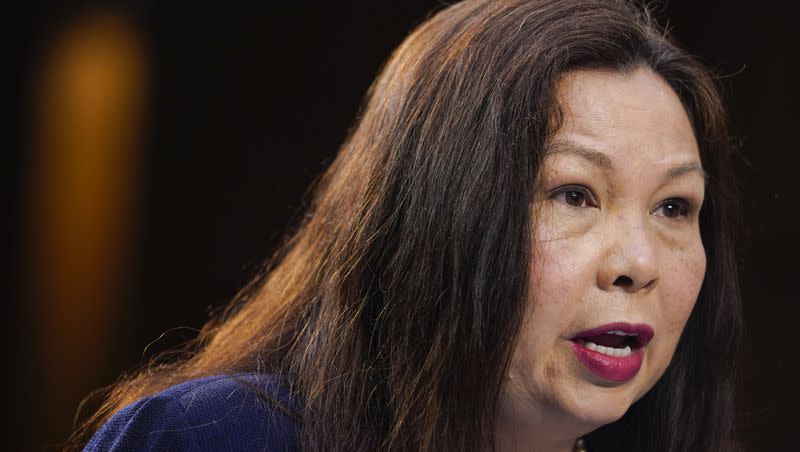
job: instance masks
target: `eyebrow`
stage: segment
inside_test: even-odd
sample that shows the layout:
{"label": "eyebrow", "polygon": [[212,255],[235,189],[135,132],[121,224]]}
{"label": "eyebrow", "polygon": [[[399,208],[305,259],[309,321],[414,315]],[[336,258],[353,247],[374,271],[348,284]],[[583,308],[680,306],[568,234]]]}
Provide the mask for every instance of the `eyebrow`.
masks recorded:
{"label": "eyebrow", "polygon": [[685,174],[694,173],[698,174],[702,178],[704,182],[707,182],[708,176],[704,169],[703,169],[701,165],[695,162],[690,162],[692,163],[683,164],[675,167],[669,170],[666,175],[665,180],[666,181],[672,180],[681,176]]}
{"label": "eyebrow", "polygon": [[567,154],[575,155],[591,162],[598,166],[604,170],[609,171],[613,169],[613,164],[608,156],[602,152],[573,143],[557,142],[546,146],[544,154],[546,155]]}
{"label": "eyebrow", "polygon": [[[571,154],[582,158],[592,163],[605,171],[609,171],[613,170],[614,166],[610,158],[604,153],[578,144],[566,142],[556,142],[545,147],[544,156],[560,154]],[[709,176],[698,162],[689,162],[669,169],[666,174],[662,185],[686,174],[697,173],[703,180],[705,184]]]}

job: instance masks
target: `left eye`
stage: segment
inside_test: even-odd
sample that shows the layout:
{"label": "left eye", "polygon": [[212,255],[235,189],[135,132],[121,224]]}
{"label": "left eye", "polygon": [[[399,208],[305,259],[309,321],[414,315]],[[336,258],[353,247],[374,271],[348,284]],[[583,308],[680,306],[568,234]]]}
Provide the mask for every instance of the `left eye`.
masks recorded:
{"label": "left eye", "polygon": [[597,203],[591,192],[587,187],[578,185],[571,185],[562,187],[553,191],[550,198],[558,201],[572,207],[596,207]]}
{"label": "left eye", "polygon": [[661,211],[663,216],[674,219],[688,216],[690,211],[690,207],[687,201],[680,199],[670,199],[661,204],[656,210],[656,212]]}

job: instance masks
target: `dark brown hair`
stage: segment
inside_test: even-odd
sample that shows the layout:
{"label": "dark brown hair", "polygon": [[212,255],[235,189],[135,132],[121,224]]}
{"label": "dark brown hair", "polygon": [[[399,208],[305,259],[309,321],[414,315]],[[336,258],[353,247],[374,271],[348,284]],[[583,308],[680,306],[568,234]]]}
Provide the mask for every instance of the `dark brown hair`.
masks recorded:
{"label": "dark brown hair", "polygon": [[83,435],[89,434],[122,406],[177,383],[202,376],[225,373],[256,372],[284,374],[301,404],[296,413],[306,450],[493,450],[494,422],[498,398],[521,325],[531,262],[531,200],[542,151],[561,118],[553,91],[561,74],[575,68],[608,68],[626,72],[644,65],[661,75],[677,93],[691,119],[708,176],[706,201],[699,221],[709,264],[701,292],[670,366],[658,383],[619,420],[587,435],[591,451],[674,451],[730,449],[734,411],[734,365],[741,323],[732,225],[738,206],[723,108],[713,77],[695,59],[674,45],[644,9],[622,0],[569,0],[501,1],[469,0],[444,8],[417,28],[395,51],[368,92],[357,121],[333,164],[319,179],[301,223],[264,270],[223,313],[212,320],[180,359],[154,362],[112,387],[102,408],[84,425]]}

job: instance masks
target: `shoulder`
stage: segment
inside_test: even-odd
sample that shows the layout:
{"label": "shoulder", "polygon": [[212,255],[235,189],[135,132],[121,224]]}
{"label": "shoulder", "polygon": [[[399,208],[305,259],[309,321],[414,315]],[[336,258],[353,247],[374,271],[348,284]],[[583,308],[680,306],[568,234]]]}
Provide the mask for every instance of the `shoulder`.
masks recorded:
{"label": "shoulder", "polygon": [[288,451],[296,449],[297,425],[279,406],[292,408],[294,404],[280,376],[274,375],[240,374],[208,377],[182,383],[128,405],[111,417],[94,435],[86,446],[85,451],[169,450],[249,450]]}

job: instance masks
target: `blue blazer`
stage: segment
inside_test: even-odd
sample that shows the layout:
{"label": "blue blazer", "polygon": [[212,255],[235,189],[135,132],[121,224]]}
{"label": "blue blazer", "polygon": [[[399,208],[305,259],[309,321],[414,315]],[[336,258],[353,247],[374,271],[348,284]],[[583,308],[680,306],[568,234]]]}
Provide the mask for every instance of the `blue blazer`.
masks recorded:
{"label": "blue blazer", "polygon": [[291,397],[277,375],[240,374],[208,377],[182,383],[128,405],[113,415],[93,436],[83,451],[149,451],[153,450],[222,451],[297,451],[297,424],[273,403],[268,402],[258,391],[262,391],[285,406],[292,408]]}

